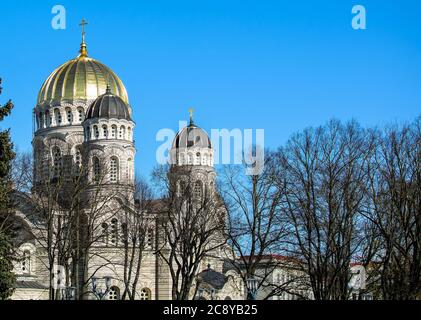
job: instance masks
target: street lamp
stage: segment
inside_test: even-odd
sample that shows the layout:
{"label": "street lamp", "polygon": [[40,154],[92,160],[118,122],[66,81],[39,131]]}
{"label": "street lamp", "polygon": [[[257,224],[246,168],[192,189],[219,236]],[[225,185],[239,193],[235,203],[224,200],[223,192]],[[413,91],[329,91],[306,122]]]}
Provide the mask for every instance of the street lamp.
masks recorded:
{"label": "street lamp", "polygon": [[258,287],[258,280],[253,277],[249,277],[246,281],[247,285],[247,300],[256,300],[256,298]]}
{"label": "street lamp", "polygon": [[75,300],[76,287],[69,287],[71,286],[63,288],[62,287],[61,292],[62,300]]}
{"label": "street lamp", "polygon": [[103,300],[104,298],[109,292],[111,288],[111,282],[112,278],[108,276],[101,278],[105,283],[105,291],[103,288],[99,288],[98,286],[98,282],[100,279],[96,277],[92,277],[91,279],[91,283],[92,289],[91,291],[95,296],[98,300]]}

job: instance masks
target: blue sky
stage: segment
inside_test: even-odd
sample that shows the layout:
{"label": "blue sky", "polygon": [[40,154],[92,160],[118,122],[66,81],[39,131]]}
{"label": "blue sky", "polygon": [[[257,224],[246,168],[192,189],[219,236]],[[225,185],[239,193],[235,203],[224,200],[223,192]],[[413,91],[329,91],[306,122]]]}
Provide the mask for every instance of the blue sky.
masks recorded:
{"label": "blue sky", "polygon": [[[0,1],[0,75],[3,79],[4,90],[0,102],[13,97],[16,107],[12,115],[1,127],[11,127],[14,143],[22,150],[30,150],[32,135],[32,110],[35,105],[37,94],[43,82],[56,67],[77,55],[80,41],[79,21],[84,17],[88,20],[87,39],[89,54],[113,69],[123,81],[128,91],[137,126],[135,135],[138,152],[136,161],[137,171],[147,176],[155,164],[155,153],[160,144],[154,137],[161,128],[177,129],[179,120],[186,120],[188,107],[195,106],[195,121],[206,130],[214,128],[265,129],[265,146],[274,148],[284,143],[292,133],[309,126],[322,124],[333,117],[343,120],[355,119],[366,126],[381,125],[392,122],[410,121],[421,114],[421,2],[416,0],[390,1],[359,0],[315,1],[224,0],[166,1],[162,0],[136,1]],[[367,8],[367,30],[356,31],[351,28],[351,8],[358,3]],[[51,8],[56,4],[64,5],[67,10],[67,30],[51,29]]]}

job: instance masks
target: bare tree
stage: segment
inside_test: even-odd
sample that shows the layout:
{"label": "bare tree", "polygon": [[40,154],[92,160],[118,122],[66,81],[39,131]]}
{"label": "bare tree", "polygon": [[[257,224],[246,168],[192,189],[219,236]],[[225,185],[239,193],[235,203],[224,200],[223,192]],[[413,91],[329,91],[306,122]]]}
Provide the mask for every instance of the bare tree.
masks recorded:
{"label": "bare tree", "polygon": [[123,280],[125,288],[121,299],[135,300],[137,293],[137,288],[139,281],[144,254],[145,250],[153,250],[154,246],[155,220],[155,215],[152,214],[153,204],[153,191],[144,178],[140,177],[136,177],[135,186],[135,194],[136,208],[131,208],[125,205],[122,223],[123,227],[122,239],[124,247],[124,278]]}
{"label": "bare tree", "polygon": [[421,119],[417,119],[414,123],[408,125],[388,127],[384,132],[374,131],[373,136],[377,145],[370,159],[368,193],[370,198],[365,215],[372,227],[371,232],[376,237],[373,242],[376,249],[372,255],[371,269],[375,276],[376,283],[383,299],[415,299],[420,298],[421,292]]}
{"label": "bare tree", "polygon": [[366,138],[367,133],[354,122],[343,125],[337,121],[331,121],[325,126],[314,129],[306,129],[303,133],[295,134],[279,152],[280,175],[279,182],[280,189],[286,198],[288,215],[292,232],[289,249],[291,255],[300,260],[303,272],[308,275],[308,284],[312,291],[315,299],[348,299],[348,286],[350,278],[350,262],[358,255],[362,240],[359,236],[361,226],[360,215],[365,199],[366,164],[368,156],[367,150],[371,149],[370,142]]}
{"label": "bare tree", "polygon": [[[99,222],[102,218],[115,215],[115,209],[111,204],[122,193],[109,185],[107,174],[107,163],[103,159],[100,164],[101,172],[94,178],[90,177],[94,169],[88,165],[84,166],[80,163],[74,163],[72,155],[59,155],[55,157],[48,152],[43,154],[43,158],[32,161],[31,156],[26,154],[19,155],[14,164],[13,174],[16,188],[15,200],[17,210],[23,213],[30,223],[36,240],[45,254],[40,255],[40,260],[47,271],[47,276],[49,280],[49,296],[51,300],[60,299],[61,290],[56,290],[55,267],[60,266],[65,267],[66,285],[75,287],[77,298],[83,299],[88,292],[87,287],[90,279],[95,273],[88,270],[89,262],[101,255],[101,251],[91,249],[98,244],[103,243],[103,231]],[[53,140],[49,146],[43,146],[49,150],[53,150],[57,146]],[[112,262],[106,260],[104,254],[104,261],[97,270]]]}
{"label": "bare tree", "polygon": [[213,256],[215,251],[224,246],[226,242],[224,234],[225,228],[225,212],[224,207],[217,194],[211,186],[203,186],[199,192],[194,186],[196,182],[192,175],[187,172],[183,179],[176,179],[177,175],[176,168],[161,167],[154,172],[155,181],[159,182],[163,206],[163,211],[158,218],[158,224],[162,236],[160,240],[157,252],[169,268],[172,282],[172,299],[177,300],[187,300],[194,296],[194,283],[201,263],[207,256]]}
{"label": "bare tree", "polygon": [[273,153],[266,152],[263,169],[255,174],[249,175],[249,166],[245,161],[243,165],[235,165],[225,166],[220,174],[220,188],[228,213],[228,229],[229,243],[233,249],[228,252],[228,256],[237,272],[241,275],[245,287],[248,278],[255,278],[258,282],[258,288],[267,295],[260,298],[267,298],[286,290],[290,287],[290,281],[279,284],[269,280],[273,272],[286,262],[278,258],[279,254],[285,252],[286,237],[288,233],[283,206],[285,200],[282,193],[277,184],[277,164]]}

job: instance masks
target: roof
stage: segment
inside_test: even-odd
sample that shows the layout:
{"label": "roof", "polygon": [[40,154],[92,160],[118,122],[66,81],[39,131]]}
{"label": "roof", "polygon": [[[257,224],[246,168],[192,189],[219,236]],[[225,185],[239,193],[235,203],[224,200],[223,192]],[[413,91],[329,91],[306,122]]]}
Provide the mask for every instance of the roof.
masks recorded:
{"label": "roof", "polygon": [[207,269],[198,274],[198,279],[202,282],[208,284],[214,288],[218,290],[222,289],[227,281],[228,277],[221,273],[214,270],[210,268]]}
{"label": "roof", "polygon": [[23,280],[25,281],[16,281],[15,286],[15,288],[20,289],[48,289],[48,287],[36,281],[27,281]]}
{"label": "roof", "polygon": [[109,68],[97,60],[84,56],[80,56],[67,62],[55,69],[43,84],[38,97],[38,105],[55,101],[80,99],[85,100],[93,100],[106,91],[107,84],[111,86],[112,91],[122,98],[125,102],[129,102],[127,92],[120,78]]}
{"label": "roof", "polygon": [[173,148],[188,148],[192,147],[207,148],[211,149],[212,147],[211,141],[207,133],[202,129],[191,123],[190,125],[182,129],[176,136],[173,142]]}
{"label": "roof", "polygon": [[89,107],[86,114],[86,119],[98,118],[113,119],[123,119],[131,121],[131,117],[128,105],[124,102],[122,98],[118,96],[111,93],[110,87],[107,87],[106,93],[98,97]]}

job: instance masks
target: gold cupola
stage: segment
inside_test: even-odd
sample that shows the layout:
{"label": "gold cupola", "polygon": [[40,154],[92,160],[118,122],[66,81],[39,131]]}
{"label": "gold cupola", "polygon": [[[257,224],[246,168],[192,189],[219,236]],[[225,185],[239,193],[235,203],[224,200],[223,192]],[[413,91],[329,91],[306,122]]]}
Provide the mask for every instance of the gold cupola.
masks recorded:
{"label": "gold cupola", "polygon": [[78,57],[67,62],[55,69],[43,84],[38,96],[37,104],[38,106],[65,101],[70,103],[76,100],[81,100],[92,101],[106,92],[108,85],[114,94],[120,97],[124,102],[128,103],[128,96],[124,85],[120,79],[110,68],[98,61],[89,57],[85,40],[85,34],[84,27],[87,23],[82,19],[82,41]]}

